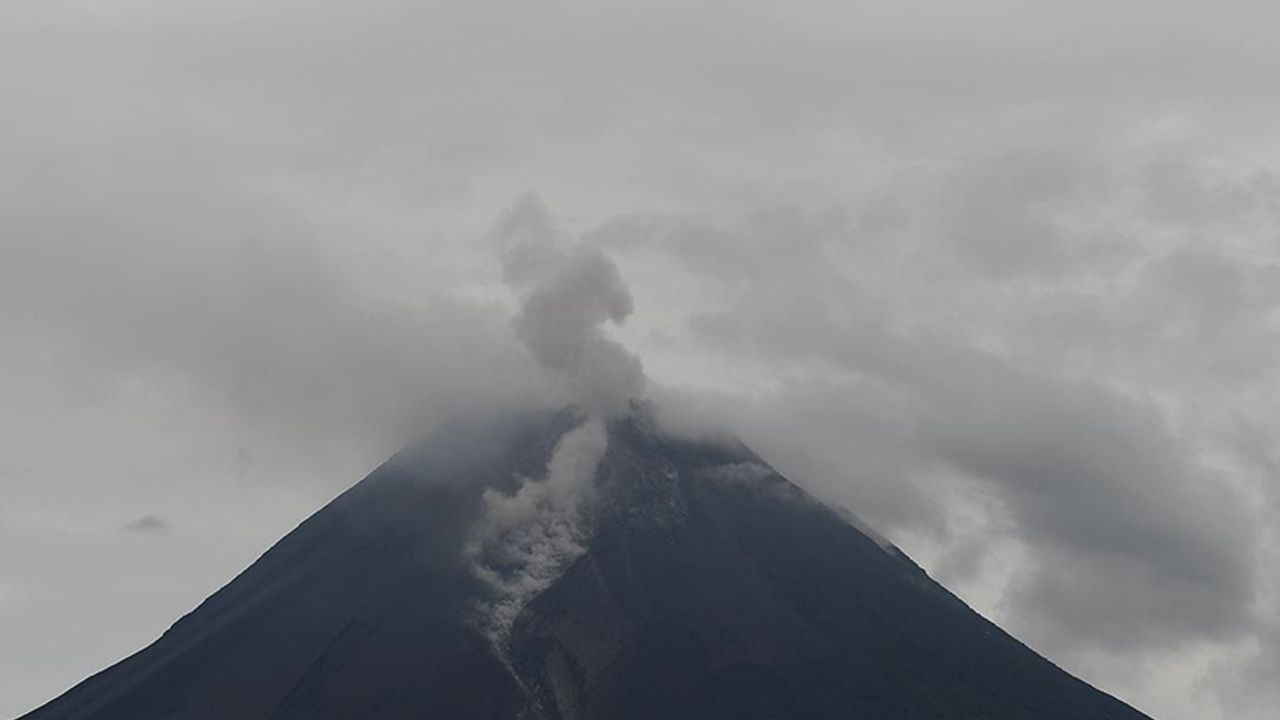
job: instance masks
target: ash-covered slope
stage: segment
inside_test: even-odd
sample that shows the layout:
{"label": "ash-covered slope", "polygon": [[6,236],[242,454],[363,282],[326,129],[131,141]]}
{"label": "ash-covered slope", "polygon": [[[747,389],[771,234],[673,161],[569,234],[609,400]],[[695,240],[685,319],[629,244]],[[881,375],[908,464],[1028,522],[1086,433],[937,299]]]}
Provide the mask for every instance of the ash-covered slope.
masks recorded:
{"label": "ash-covered slope", "polygon": [[491,589],[476,579],[464,548],[484,510],[484,487],[514,490],[521,476],[538,477],[573,418],[565,413],[522,418],[490,428],[452,427],[423,447],[402,453],[307,521],[148,647],[25,717],[31,720],[470,718],[571,720],[809,718],[931,718],[1136,720],[1145,716],[1061,671],[973,612],[895,549],[883,547],[778,475],[745,448],[673,439],[654,432],[640,415],[612,423],[584,525],[584,552],[526,606],[496,649],[474,619]]}

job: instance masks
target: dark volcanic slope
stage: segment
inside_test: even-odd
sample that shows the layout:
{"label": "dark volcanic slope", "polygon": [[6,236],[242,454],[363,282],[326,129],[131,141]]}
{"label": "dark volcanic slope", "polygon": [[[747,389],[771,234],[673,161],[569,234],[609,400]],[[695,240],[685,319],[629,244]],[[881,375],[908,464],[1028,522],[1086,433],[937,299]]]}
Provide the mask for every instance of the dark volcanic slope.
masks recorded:
{"label": "dark volcanic slope", "polygon": [[26,716],[31,720],[74,719],[111,720],[219,720],[359,718],[513,718],[525,701],[506,669],[493,655],[486,641],[462,621],[472,583],[458,552],[486,485],[510,485],[512,472],[538,473],[564,425],[539,421],[494,428],[451,427],[441,432],[424,448],[397,456],[303,523],[234,580],[179,621],[151,646],[85,681],[57,699]]}
{"label": "dark volcanic slope", "polygon": [[811,718],[1045,720],[1136,720],[1145,716],[1064,673],[967,608],[896,550],[886,550],[764,466],[749,451],[661,438],[636,419],[615,423],[597,478],[599,503],[591,548],[525,610],[515,625],[508,654],[519,681],[464,618],[481,589],[471,578],[459,552],[486,486],[511,487],[514,474],[539,475],[555,442],[571,421],[564,415],[512,422],[500,428],[451,428],[423,448],[401,454],[311,518],[152,645],[27,716],[31,720],[427,718],[541,718],[564,720]]}
{"label": "dark volcanic slope", "polygon": [[888,551],[765,466],[747,450],[728,451],[659,438],[627,425],[616,428],[599,476],[614,499],[588,552],[557,584],[530,604],[516,626],[513,651],[519,667],[561,718],[736,718],[867,718],[878,719],[953,718],[1075,720],[1136,719],[1146,716],[1066,674],[972,611],[897,550]]}

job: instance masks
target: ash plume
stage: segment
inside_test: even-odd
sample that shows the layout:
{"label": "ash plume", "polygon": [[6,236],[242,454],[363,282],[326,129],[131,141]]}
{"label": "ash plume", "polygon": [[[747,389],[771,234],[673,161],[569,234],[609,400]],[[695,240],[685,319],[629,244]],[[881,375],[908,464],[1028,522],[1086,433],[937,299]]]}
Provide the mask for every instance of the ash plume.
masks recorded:
{"label": "ash plume", "polygon": [[505,281],[521,296],[521,307],[510,322],[514,333],[540,367],[565,391],[571,404],[586,414],[585,421],[559,438],[542,478],[523,477],[512,495],[491,489],[484,494],[484,509],[465,548],[474,576],[484,584],[489,595],[476,605],[475,622],[502,655],[514,620],[531,599],[548,587],[586,548],[593,483],[596,469],[608,446],[607,423],[643,393],[646,379],[639,358],[603,333],[606,323],[622,324],[633,311],[632,297],[615,264],[598,249],[579,246],[564,251],[558,244],[562,239],[544,206],[535,198],[525,198],[507,215],[498,232]]}
{"label": "ash plume", "polygon": [[604,334],[605,323],[620,325],[633,313],[633,299],[615,264],[598,249],[579,245],[565,251],[558,246],[559,234],[545,208],[536,198],[525,198],[506,218],[499,230],[504,278],[522,297],[522,306],[511,322],[514,332],[538,364],[564,387],[571,401],[591,415],[613,416],[626,410],[629,401],[642,395],[646,381],[640,358]]}

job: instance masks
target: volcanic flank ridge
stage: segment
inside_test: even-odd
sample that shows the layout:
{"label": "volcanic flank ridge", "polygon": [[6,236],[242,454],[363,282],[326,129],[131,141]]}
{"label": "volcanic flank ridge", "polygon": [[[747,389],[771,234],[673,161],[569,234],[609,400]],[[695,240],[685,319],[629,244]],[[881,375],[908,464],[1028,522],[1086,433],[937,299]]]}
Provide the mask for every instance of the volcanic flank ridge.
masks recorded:
{"label": "volcanic flank ridge", "polygon": [[790,483],[739,442],[684,439],[657,430],[647,406],[638,405],[608,423],[568,411],[523,414],[495,422],[449,424],[419,445],[404,450],[304,522],[152,644],[25,716],[26,720],[323,720],[343,718],[508,720],[811,719],[1137,720],[1146,716],[1058,669],[967,607],[894,547],[868,534]]}

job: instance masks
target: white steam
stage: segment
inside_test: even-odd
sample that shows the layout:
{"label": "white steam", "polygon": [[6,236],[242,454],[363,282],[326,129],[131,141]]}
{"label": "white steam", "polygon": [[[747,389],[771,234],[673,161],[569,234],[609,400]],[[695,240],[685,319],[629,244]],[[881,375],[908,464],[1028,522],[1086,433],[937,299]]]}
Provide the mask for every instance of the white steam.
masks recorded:
{"label": "white steam", "polygon": [[510,495],[492,489],[485,491],[483,511],[464,549],[474,574],[490,592],[476,607],[476,622],[502,654],[515,619],[530,600],[547,588],[586,548],[589,509],[596,469],[608,446],[607,420],[625,411],[644,389],[645,377],[639,358],[603,333],[605,323],[621,324],[633,312],[631,294],[613,262],[597,249],[578,246],[568,251],[557,246],[558,235],[544,207],[534,198],[526,198],[507,216],[499,231],[505,280],[521,295],[522,304],[512,321],[513,331],[537,363],[563,387],[572,403],[587,413],[587,420],[557,441],[543,479],[523,477],[517,490]]}

